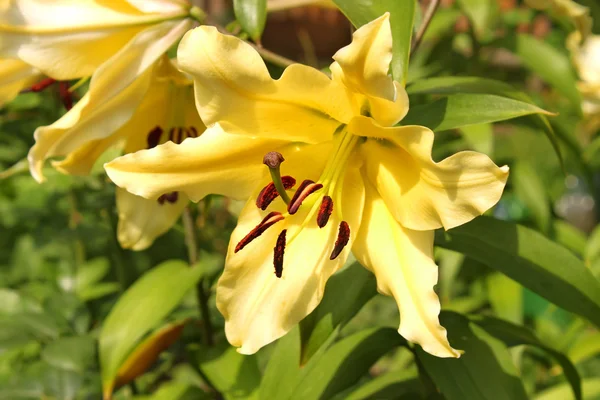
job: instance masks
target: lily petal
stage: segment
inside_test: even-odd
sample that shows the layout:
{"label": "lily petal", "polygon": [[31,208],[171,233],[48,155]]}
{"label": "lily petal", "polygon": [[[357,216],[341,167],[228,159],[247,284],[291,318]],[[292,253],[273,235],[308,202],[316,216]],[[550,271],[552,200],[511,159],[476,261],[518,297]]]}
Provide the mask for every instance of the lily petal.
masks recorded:
{"label": "lily petal", "polygon": [[116,195],[116,200],[119,219],[117,230],[117,237],[119,242],[123,248],[129,249],[137,251],[145,249],[151,245],[157,237],[168,231],[177,221],[189,201],[185,195],[179,193],[175,202],[165,201],[161,203],[156,200],[150,200],[133,195],[122,189],[117,188]]}
{"label": "lily petal", "polygon": [[190,8],[190,4],[185,0],[127,0],[127,2],[139,10],[145,13],[157,13],[164,14],[181,12],[183,9]]}
{"label": "lily petal", "polygon": [[[338,226],[341,220],[335,210],[325,228],[319,228],[315,221],[309,221],[295,238],[294,231],[306,218],[308,207],[301,207],[299,212],[275,224],[237,253],[233,253],[237,243],[264,218],[267,212],[259,211],[252,198],[239,216],[238,225],[232,234],[224,273],[218,281],[216,305],[225,318],[225,332],[229,342],[244,354],[251,354],[285,334],[316,307],[322,298],[325,285],[330,276],[344,264],[349,253],[349,246],[345,247],[337,258],[330,260],[330,255],[338,234]],[[357,168],[347,172],[342,195],[334,198],[334,208],[340,206],[349,211],[342,216],[350,227],[351,242],[359,226],[364,200],[364,186]],[[287,229],[287,244],[285,248],[282,278],[277,278],[274,273],[273,248],[282,229]],[[272,203],[272,209],[286,209],[280,198]]]}
{"label": "lily petal", "polygon": [[177,16],[184,17],[186,12],[182,8],[175,14],[145,14],[122,0],[100,2],[91,0],[59,0],[50,2],[41,0],[14,0],[0,10],[0,57],[18,58],[37,68],[45,74],[59,80],[73,79],[91,75],[103,63],[129,42],[132,38],[152,24],[157,24]]}
{"label": "lily petal", "polygon": [[28,156],[32,176],[40,182],[44,180],[42,169],[44,160],[49,157],[69,154],[90,141],[105,138],[111,135],[129,120],[141,102],[150,85],[152,70],[148,68],[153,65],[190,26],[191,22],[182,20],[181,22],[167,22],[147,29],[134,38],[118,53],[99,68],[92,78],[89,91],[73,108],[52,125],[38,128],[34,135],[36,143],[31,149]]}
{"label": "lily petal", "polygon": [[339,50],[333,57],[335,61],[331,66],[332,74],[334,81],[339,81],[353,92],[360,93],[366,97],[367,107],[366,111],[382,125],[387,126],[393,126],[404,117],[408,111],[408,97],[402,85],[393,81],[388,73],[392,56],[392,38],[388,12],[382,16],[359,28],[353,35],[353,39],[351,44]]}
{"label": "lily petal", "polygon": [[[361,150],[365,161],[367,175],[385,201],[393,217],[407,228],[415,230],[430,230],[442,227],[449,229],[463,224],[482,214],[497,203],[500,198],[507,179],[509,170],[507,166],[499,167],[486,155],[470,151],[460,152],[437,163],[432,160],[431,153],[434,137],[433,132],[426,127],[412,126],[385,128],[376,125],[370,118],[356,117],[348,126],[349,131],[364,136],[371,137],[362,146]],[[371,138],[382,138],[387,140],[375,140]]]}
{"label": "lily petal", "polygon": [[342,86],[331,81],[326,75],[315,69],[297,64],[288,67],[278,81],[272,79],[261,57],[250,45],[235,37],[219,33],[214,27],[202,26],[187,33],[178,47],[178,61],[182,70],[194,77],[197,107],[203,121],[209,126],[217,123],[228,133],[239,134],[312,143],[328,141],[337,127],[351,118],[353,110],[345,90]]}
{"label": "lily petal", "polygon": [[376,275],[378,291],[386,295],[393,296],[397,302],[401,317],[399,333],[408,340],[419,344],[426,352],[439,357],[459,357],[461,353],[451,347],[447,339],[447,331],[439,324],[440,302],[433,289],[438,279],[438,269],[433,260],[434,231],[414,231],[404,227],[396,221],[383,200],[371,184],[367,183],[366,200],[362,223],[352,249],[358,260]]}
{"label": "lily petal", "polygon": [[35,68],[17,59],[2,59],[0,62],[0,108],[16,97],[21,90],[35,83],[36,81],[41,75]]}
{"label": "lily petal", "polygon": [[262,163],[263,155],[270,151],[280,149],[286,142],[278,140],[269,140],[229,134],[222,131],[219,126],[214,126],[195,139],[187,139],[179,145],[169,142],[149,150],[145,150],[120,157],[105,165],[108,176],[118,185],[139,196],[154,198],[171,191],[181,191],[187,194],[192,201],[198,201],[209,194],[220,194],[238,199],[247,198],[255,189],[257,184],[266,172],[266,168]]}

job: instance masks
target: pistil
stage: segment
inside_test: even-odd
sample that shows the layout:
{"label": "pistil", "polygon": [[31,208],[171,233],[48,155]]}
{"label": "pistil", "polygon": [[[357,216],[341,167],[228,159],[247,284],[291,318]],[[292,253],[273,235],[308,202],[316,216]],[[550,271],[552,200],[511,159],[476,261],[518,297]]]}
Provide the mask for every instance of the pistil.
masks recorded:
{"label": "pistil", "polygon": [[263,163],[269,167],[269,171],[271,175],[272,181],[277,192],[284,202],[289,205],[291,200],[286,192],[286,189],[281,177],[280,170],[280,164],[285,160],[282,155],[278,152],[273,151],[266,154],[263,159]]}

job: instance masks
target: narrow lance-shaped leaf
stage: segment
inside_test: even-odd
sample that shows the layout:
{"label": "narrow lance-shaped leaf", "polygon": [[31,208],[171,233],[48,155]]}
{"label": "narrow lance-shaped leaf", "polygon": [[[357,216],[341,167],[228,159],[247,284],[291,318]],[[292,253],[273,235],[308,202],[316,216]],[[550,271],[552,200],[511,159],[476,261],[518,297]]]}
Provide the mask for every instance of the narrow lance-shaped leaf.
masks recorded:
{"label": "narrow lance-shaped leaf", "polygon": [[513,223],[498,220],[488,217],[480,217],[467,224],[436,235],[436,245],[460,252],[505,274],[529,289],[557,305],[567,310],[586,318],[600,327],[600,283],[576,256],[568,250],[533,230]]}
{"label": "narrow lance-shaped leaf", "polygon": [[439,358],[430,355],[419,348],[415,349],[417,356],[424,369],[447,400],[479,399],[510,400],[528,399],[527,395],[506,346],[499,340],[491,336],[481,328],[474,324],[470,323],[468,319],[458,314],[450,312],[442,312],[440,318],[442,325],[447,328],[449,340],[453,347],[462,349],[466,352],[459,359]]}
{"label": "narrow lance-shaped leaf", "polygon": [[250,36],[255,41],[259,40],[265,27],[267,11],[267,0],[234,0],[234,11],[236,18],[242,27]]}
{"label": "narrow lance-shaped leaf", "polygon": [[546,346],[527,328],[500,319],[489,317],[478,316],[472,318],[472,321],[482,328],[491,335],[501,340],[509,347],[520,345],[529,345],[537,347],[545,351],[557,361],[561,366],[566,377],[570,384],[576,399],[582,400],[581,384],[581,380],[575,367],[565,355]]}
{"label": "narrow lance-shaped leaf", "polygon": [[393,42],[393,55],[391,67],[393,78],[402,84],[406,83],[415,11],[417,5],[415,0],[332,0],[348,18],[353,24],[357,28],[381,16],[386,12],[390,12],[390,20]]}
{"label": "narrow lance-shaped leaf", "polygon": [[527,115],[538,114],[552,115],[551,113],[531,104],[501,96],[484,94],[455,94],[437,100],[428,104],[411,107],[406,117],[401,121],[401,125],[422,125],[436,131],[454,129],[469,125],[480,124],[507,120]]}
{"label": "narrow lance-shaped leaf", "polygon": [[99,352],[103,390],[106,398],[110,398],[118,371],[122,364],[141,338],[152,329],[156,327],[181,301],[189,289],[193,287],[202,275],[203,270],[199,268],[191,268],[185,263],[181,261],[167,261],[152,269],[135,282],[120,298],[104,322],[99,338]]}

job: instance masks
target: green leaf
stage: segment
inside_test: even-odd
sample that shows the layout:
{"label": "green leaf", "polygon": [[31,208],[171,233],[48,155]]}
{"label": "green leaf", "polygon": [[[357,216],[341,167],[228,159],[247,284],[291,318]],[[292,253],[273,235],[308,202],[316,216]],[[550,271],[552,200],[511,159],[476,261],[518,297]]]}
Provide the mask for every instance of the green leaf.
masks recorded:
{"label": "green leaf", "polygon": [[87,288],[97,283],[108,274],[110,269],[109,260],[103,256],[102,258],[98,258],[88,261],[78,269],[75,279],[75,291],[78,292]]}
{"label": "green leaf", "polygon": [[500,317],[515,323],[522,323],[523,319],[523,290],[521,286],[513,280],[500,273],[489,274],[486,279],[487,287],[487,292],[490,304],[495,314]]}
{"label": "green leaf", "polygon": [[357,388],[343,396],[343,400],[391,399],[405,398],[408,399],[419,399],[424,397],[424,392],[416,369],[412,368],[400,371],[395,370],[376,377],[368,382],[359,384]]}
{"label": "green leaf", "polygon": [[[535,400],[564,400],[569,398],[571,390],[567,383],[557,385],[545,390],[534,397]],[[600,395],[600,378],[591,378],[583,380],[582,385],[585,400],[586,399],[597,399]]]}
{"label": "green leaf", "polygon": [[454,348],[461,349],[466,352],[458,359],[435,357],[423,351],[420,347],[416,347],[416,354],[424,369],[447,400],[479,399],[502,400],[524,400],[528,398],[506,346],[500,341],[461,315],[443,311],[440,316],[441,323],[448,331],[448,338]]}
{"label": "green leaf", "polygon": [[478,124],[476,125],[470,125],[461,127],[460,130],[463,137],[468,144],[473,150],[486,154],[492,154],[494,141],[492,124]]}
{"label": "green leaf", "polygon": [[83,373],[89,365],[93,364],[95,360],[96,342],[91,336],[87,336],[66,337],[60,338],[50,343],[44,348],[41,355],[42,359],[49,364],[61,369]]}
{"label": "green leaf", "polygon": [[548,197],[546,193],[546,188],[544,184],[535,169],[526,161],[518,161],[511,169],[511,177],[515,192],[519,199],[524,202],[527,207],[531,212],[536,225],[540,231],[547,234],[550,230],[551,224],[551,211]]}
{"label": "green leaf", "polygon": [[[532,99],[526,94],[518,90],[512,86],[501,81],[478,77],[437,77],[419,81],[413,84],[407,88],[407,92],[412,95],[419,94],[463,94],[467,93],[472,94],[491,94],[506,97],[526,103],[533,104]],[[557,137],[549,122],[547,117],[548,113],[538,113],[531,116],[543,131],[550,141],[561,163],[563,162],[559,146]]]}
{"label": "green leaf", "polygon": [[151,395],[145,396],[136,396],[131,400],[196,400],[211,399],[211,397],[201,390],[186,383],[172,381],[163,384],[162,386]]}
{"label": "green leaf", "polygon": [[191,268],[185,263],[181,261],[166,261],[145,274],[134,283],[119,299],[104,322],[99,338],[99,354],[103,389],[105,394],[112,391],[117,371],[128,355],[144,335],[154,328],[180,303],[187,291],[193,287],[203,274],[203,270],[199,268]]}
{"label": "green leaf", "polygon": [[576,369],[570,360],[563,354],[545,345],[528,329],[497,318],[478,316],[472,318],[472,321],[482,328],[488,333],[501,340],[509,347],[520,345],[529,345],[537,347],[545,351],[557,361],[561,366],[566,377],[570,384],[576,399],[582,400],[581,385],[581,380]]}
{"label": "green leaf", "polygon": [[282,338],[278,340],[270,357],[261,382],[258,399],[289,399],[292,395],[295,383],[300,372],[300,331],[297,325]]}
{"label": "green leaf", "polygon": [[246,399],[253,398],[260,381],[261,377],[255,355],[243,355],[237,352],[235,348],[226,344],[218,348],[210,348],[202,347],[194,351],[194,358],[200,369],[209,382],[223,395],[225,399]]}
{"label": "green leaf", "polygon": [[362,307],[368,301],[376,294],[376,283],[374,275],[359,264],[355,263],[332,277],[327,284],[324,297],[318,307],[306,318],[300,322],[301,344],[301,364],[304,365],[310,358],[332,334],[342,328]]}
{"label": "green leaf", "polygon": [[386,12],[390,12],[390,20],[393,42],[393,56],[391,66],[392,74],[395,80],[404,85],[406,83],[414,19],[416,4],[416,0],[332,0],[352,23],[357,28],[381,16]]}
{"label": "green leaf", "polygon": [[584,253],[584,257],[587,263],[591,263],[600,257],[600,225],[598,225],[592,232],[589,237]]}
{"label": "green leaf", "polygon": [[436,245],[461,252],[469,257],[501,272],[548,300],[565,309],[588,319],[600,327],[600,284],[582,262],[568,250],[546,238],[542,235],[526,227],[488,217],[479,217],[471,222],[443,233],[439,231],[436,237]]}
{"label": "green leaf", "polygon": [[394,348],[407,343],[394,328],[372,328],[360,331],[341,340],[333,345],[320,358],[314,357],[305,368],[305,375],[298,382],[293,392],[292,399],[328,399],[343,390],[355,384],[379,358]]}
{"label": "green leaf", "polygon": [[406,117],[401,121],[401,125],[420,125],[428,127],[435,131],[440,131],[459,128],[464,126],[502,121],[527,115],[538,114],[552,115],[550,113],[532,104],[495,95],[483,94],[455,94],[437,100],[431,103],[411,107]]}
{"label": "green leaf", "polygon": [[259,40],[265,27],[267,11],[267,0],[234,0],[234,11],[236,19],[239,21],[244,31],[248,33],[252,39],[256,41]]}
{"label": "green leaf", "polygon": [[582,338],[576,342],[569,348],[568,352],[568,356],[574,363],[578,363],[599,355],[600,355],[600,332],[594,332],[589,335]]}
{"label": "green leaf", "polygon": [[496,43],[517,55],[526,66],[541,77],[545,81],[554,87],[577,106],[581,103],[581,98],[577,86],[577,79],[571,62],[567,53],[558,50],[549,44],[534,37],[526,34],[520,34],[500,40]]}
{"label": "green leaf", "polygon": [[552,236],[553,240],[569,249],[577,255],[583,257],[587,243],[587,238],[584,232],[567,222],[555,218],[552,222]]}

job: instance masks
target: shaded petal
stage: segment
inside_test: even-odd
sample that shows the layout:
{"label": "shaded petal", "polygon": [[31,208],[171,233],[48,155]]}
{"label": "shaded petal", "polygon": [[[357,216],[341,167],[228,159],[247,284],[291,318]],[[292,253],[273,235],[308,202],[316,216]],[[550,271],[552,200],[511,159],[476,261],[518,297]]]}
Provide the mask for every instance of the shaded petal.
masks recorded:
{"label": "shaded petal", "polygon": [[[364,201],[364,187],[357,168],[347,171],[342,195],[334,197],[334,211],[327,225],[323,229],[318,228],[314,214],[296,237],[290,240],[307,215],[309,207],[302,206],[299,212],[274,225],[239,252],[234,254],[235,245],[258,224],[268,211],[259,211],[252,198],[239,216],[238,225],[232,234],[225,269],[217,285],[217,306],[225,319],[225,332],[229,342],[244,354],[251,354],[285,334],[316,307],[320,301],[328,278],[345,263],[351,244],[345,247],[341,254],[333,261],[329,259],[338,233],[338,226],[342,218],[335,211],[335,207],[344,207],[343,219],[350,225],[351,242],[358,230]],[[277,238],[282,229],[287,229],[288,242],[285,250],[282,278],[277,278],[274,273],[273,251]],[[275,210],[286,209],[279,197],[269,209]]]}
{"label": "shaded petal", "polygon": [[238,199],[247,198],[255,189],[263,174],[268,172],[262,162],[263,157],[267,152],[279,149],[287,143],[277,140],[262,139],[229,134],[222,131],[219,126],[214,126],[195,139],[186,139],[182,144],[166,143],[149,150],[145,150],[123,156],[105,165],[108,176],[118,185],[137,195],[149,198],[155,198],[166,192],[181,191],[187,194],[192,201],[198,201],[208,194],[220,194]]}
{"label": "shaded petal", "polygon": [[17,59],[2,59],[0,62],[0,108],[16,97],[21,90],[34,84],[42,75],[33,67]]}
{"label": "shaded petal", "polygon": [[353,92],[363,94],[363,103],[361,113],[367,112],[383,126],[393,126],[404,117],[408,111],[408,97],[402,85],[393,81],[388,73],[392,55],[392,38],[388,12],[379,18],[359,28],[353,35],[353,39],[351,44],[339,50],[333,57],[335,61],[331,66],[333,79],[342,83]]}
{"label": "shaded petal", "polygon": [[184,0],[127,0],[127,2],[139,10],[145,13],[161,13],[159,14],[177,13],[182,11],[182,9],[189,9],[191,4]]}
{"label": "shaded petal", "polygon": [[397,302],[401,318],[399,332],[403,337],[412,342],[417,343],[427,352],[438,357],[459,357],[460,353],[451,347],[447,339],[447,332],[439,323],[440,304],[434,288],[438,280],[438,269],[433,259],[434,231],[415,231],[405,228],[394,219],[383,200],[372,185],[367,183],[365,208],[361,225],[352,250],[359,261],[376,275],[378,291],[386,295],[393,296]]}
{"label": "shaded petal", "polygon": [[[44,0],[12,0],[10,6],[0,8],[0,56],[10,58],[19,58],[55,79],[66,80],[91,75],[96,69],[130,41],[133,37],[153,23],[157,24],[172,16],[173,13],[162,15],[145,15],[124,1],[62,0],[49,2]],[[185,15],[184,9],[180,9],[178,14]]]}
{"label": "shaded petal", "polygon": [[124,125],[132,116],[146,94],[151,81],[152,71],[149,67],[153,65],[190,26],[189,20],[180,22],[167,22],[147,29],[130,41],[121,51],[98,69],[92,78],[89,91],[70,111],[52,125],[38,128],[34,135],[36,143],[29,152],[29,158],[31,173],[36,180],[43,181],[42,168],[44,160],[49,157],[69,154],[90,141],[108,137]]}
{"label": "shaded petal", "polygon": [[279,80],[272,79],[261,57],[250,45],[235,37],[221,34],[214,27],[202,26],[187,33],[178,47],[178,61],[181,69],[194,77],[197,107],[201,117],[208,127],[217,123],[228,133],[240,134],[313,143],[330,140],[333,133],[340,124],[349,120],[353,112],[344,88],[329,79],[326,75],[315,69],[297,64],[287,68]]}
{"label": "shaded petal", "polygon": [[[486,155],[470,151],[460,152],[437,163],[432,160],[431,153],[434,137],[433,132],[426,127],[412,126],[385,128],[378,126],[369,118],[356,117],[347,128],[351,132],[370,137],[361,147],[366,166],[366,172],[369,179],[376,187],[388,206],[392,215],[405,227],[417,230],[429,230],[443,227],[447,229],[463,224],[480,215],[497,203],[501,196],[508,177],[508,166],[499,167]],[[373,138],[383,138],[387,140],[377,140]]]}
{"label": "shaded petal", "polygon": [[189,201],[185,195],[179,193],[177,199],[174,203],[166,201],[161,204],[156,200],[151,200],[133,195],[122,189],[117,188],[116,195],[116,200],[119,219],[117,230],[117,237],[119,242],[123,248],[139,251],[145,249],[151,245],[157,237],[168,231],[177,221]]}
{"label": "shaded petal", "polygon": [[581,79],[587,83],[595,86],[600,85],[600,35],[593,35],[588,38],[581,47],[573,46],[573,58]]}

